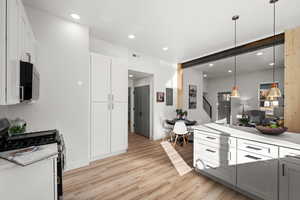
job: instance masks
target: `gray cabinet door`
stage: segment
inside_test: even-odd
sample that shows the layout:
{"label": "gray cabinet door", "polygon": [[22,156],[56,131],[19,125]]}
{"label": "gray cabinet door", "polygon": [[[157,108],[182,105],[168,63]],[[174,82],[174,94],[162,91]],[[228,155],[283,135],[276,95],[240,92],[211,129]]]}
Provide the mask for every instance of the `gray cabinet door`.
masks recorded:
{"label": "gray cabinet door", "polygon": [[135,133],[142,135],[149,138],[150,136],[150,87],[148,86],[143,86],[139,87],[135,87],[134,92],[134,127]]}
{"label": "gray cabinet door", "polygon": [[241,189],[265,200],[278,200],[277,190],[278,184],[278,160],[273,158],[267,157],[241,150],[237,150],[237,187]]}
{"label": "gray cabinet door", "polygon": [[280,161],[280,174],[279,172],[280,183],[279,192],[280,196],[279,200],[299,200],[300,198],[300,188],[299,190],[300,182],[300,165],[284,161]]}

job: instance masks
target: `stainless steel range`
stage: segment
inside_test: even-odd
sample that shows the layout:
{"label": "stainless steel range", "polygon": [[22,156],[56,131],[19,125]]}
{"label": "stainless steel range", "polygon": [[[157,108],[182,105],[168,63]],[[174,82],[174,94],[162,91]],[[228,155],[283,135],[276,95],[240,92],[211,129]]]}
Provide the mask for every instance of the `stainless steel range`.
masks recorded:
{"label": "stainless steel range", "polygon": [[66,155],[66,150],[63,137],[58,130],[50,130],[46,131],[34,132],[24,134],[15,136],[8,136],[9,123],[7,119],[0,119],[0,152],[8,151],[11,150],[20,149],[28,147],[44,145],[48,144],[57,143],[58,149],[59,155],[58,153],[57,168],[57,174],[58,178],[57,183],[58,199],[63,199],[63,173],[65,165]]}

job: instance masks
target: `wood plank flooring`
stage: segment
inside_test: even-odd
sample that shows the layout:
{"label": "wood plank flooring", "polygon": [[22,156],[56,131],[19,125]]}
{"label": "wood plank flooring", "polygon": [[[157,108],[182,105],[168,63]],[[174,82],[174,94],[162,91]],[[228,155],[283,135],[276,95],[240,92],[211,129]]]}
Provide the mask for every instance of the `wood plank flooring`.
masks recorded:
{"label": "wood plank flooring", "polygon": [[[127,153],[102,160],[93,162],[90,166],[75,170],[65,173],[64,180],[64,200],[249,200],[249,199],[203,176],[197,174],[193,171],[181,177],[172,164],[161,146],[159,141],[151,141],[141,136],[129,133],[129,149]],[[176,146],[176,150],[191,167],[193,158],[192,145],[188,144],[186,147]]]}

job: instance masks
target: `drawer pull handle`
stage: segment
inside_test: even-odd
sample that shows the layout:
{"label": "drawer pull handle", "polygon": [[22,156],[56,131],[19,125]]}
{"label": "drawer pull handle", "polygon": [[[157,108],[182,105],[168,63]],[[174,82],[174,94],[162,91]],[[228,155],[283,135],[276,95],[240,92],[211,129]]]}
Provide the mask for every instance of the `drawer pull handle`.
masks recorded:
{"label": "drawer pull handle", "polygon": [[284,178],[285,174],[285,164],[282,164],[282,175]]}
{"label": "drawer pull handle", "polygon": [[262,158],[257,157],[249,155],[244,156],[246,157],[254,160],[261,160]]}
{"label": "drawer pull handle", "polygon": [[209,165],[206,165],[207,167],[212,169],[216,169],[216,167],[213,167]]}
{"label": "drawer pull handle", "polygon": [[207,152],[216,153],[216,151],[210,149],[206,149]]}
{"label": "drawer pull handle", "polygon": [[246,146],[246,148],[259,151],[263,149],[251,146]]}
{"label": "drawer pull handle", "polygon": [[216,140],[216,138],[208,136],[205,138],[212,140]]}
{"label": "drawer pull handle", "polygon": [[300,159],[300,156],[298,154],[297,156],[295,155],[296,156],[288,155],[285,157],[289,158]]}

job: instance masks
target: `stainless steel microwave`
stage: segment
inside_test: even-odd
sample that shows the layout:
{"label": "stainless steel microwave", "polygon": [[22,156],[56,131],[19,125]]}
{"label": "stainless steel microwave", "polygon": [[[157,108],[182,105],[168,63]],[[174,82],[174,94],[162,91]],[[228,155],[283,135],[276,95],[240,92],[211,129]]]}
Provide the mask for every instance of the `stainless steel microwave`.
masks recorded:
{"label": "stainless steel microwave", "polygon": [[21,102],[28,101],[35,101],[39,99],[40,81],[40,77],[39,73],[36,69],[32,63],[20,61],[20,100]]}

